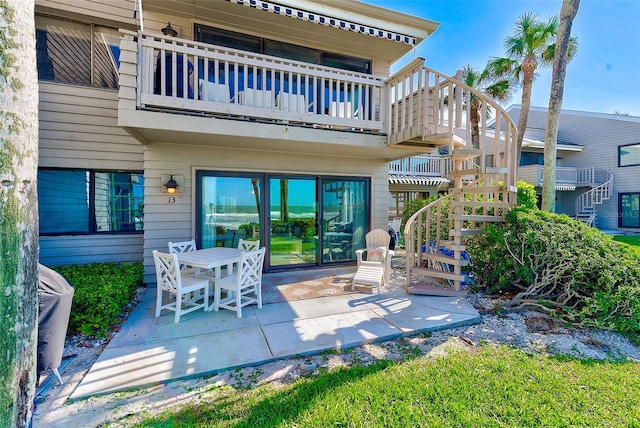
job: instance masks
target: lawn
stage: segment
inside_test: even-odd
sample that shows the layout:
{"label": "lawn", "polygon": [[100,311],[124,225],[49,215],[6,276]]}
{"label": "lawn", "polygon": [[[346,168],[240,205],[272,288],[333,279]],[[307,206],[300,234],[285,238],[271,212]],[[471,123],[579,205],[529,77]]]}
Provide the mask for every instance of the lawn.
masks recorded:
{"label": "lawn", "polygon": [[437,358],[424,356],[397,363],[382,360],[369,366],[359,366],[307,376],[285,387],[277,389],[264,385],[249,389],[211,386],[199,394],[200,405],[188,405],[145,421],[137,426],[148,427],[200,426],[221,427],[438,427],[465,426],[471,427],[558,426],[636,426],[640,420],[640,365],[636,362],[582,360],[563,357],[551,357],[540,354],[532,355],[510,347],[484,344],[471,352],[459,350]]}

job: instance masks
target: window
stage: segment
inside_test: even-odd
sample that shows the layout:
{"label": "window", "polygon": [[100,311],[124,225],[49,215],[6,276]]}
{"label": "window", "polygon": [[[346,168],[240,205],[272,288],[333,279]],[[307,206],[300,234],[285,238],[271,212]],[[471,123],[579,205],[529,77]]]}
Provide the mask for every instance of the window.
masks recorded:
{"label": "window", "polygon": [[640,165],[640,143],[636,144],[628,145],[618,147],[618,163],[619,167],[634,166]]}
{"label": "window", "polygon": [[36,41],[38,76],[39,80],[76,85],[117,89],[118,85],[119,47],[120,38],[116,29],[40,16],[36,16]]}
{"label": "window", "polygon": [[144,181],[142,173],[71,170],[40,169],[38,173],[38,195],[40,226],[40,235],[84,234],[133,232],[143,232],[143,185]]}
{"label": "window", "polygon": [[619,215],[618,226],[621,227],[640,228],[640,193],[620,193],[618,202],[619,206]]}
{"label": "window", "polygon": [[325,52],[314,49],[261,38],[199,24],[195,24],[196,41],[252,52],[259,53],[331,67],[358,72],[370,74],[371,67],[369,60]]}
{"label": "window", "polygon": [[533,165],[544,165],[544,153],[526,152],[521,153],[520,161],[519,166]]}

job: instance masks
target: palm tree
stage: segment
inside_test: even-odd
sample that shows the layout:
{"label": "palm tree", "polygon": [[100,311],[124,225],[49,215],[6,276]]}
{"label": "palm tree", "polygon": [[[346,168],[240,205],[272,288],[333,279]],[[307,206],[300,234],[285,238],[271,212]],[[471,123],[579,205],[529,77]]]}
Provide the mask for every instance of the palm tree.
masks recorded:
{"label": "palm tree", "polygon": [[1,148],[0,175],[2,182],[0,193],[0,246],[2,253],[0,268],[3,291],[0,295],[0,339],[3,356],[0,360],[0,426],[30,427],[35,392],[38,307],[38,255],[39,251],[37,197],[38,125],[38,87],[35,42],[34,0],[5,0],[0,7],[0,59],[0,130]]}
{"label": "palm tree", "polygon": [[[535,13],[529,12],[520,17],[517,21],[514,29],[514,33],[505,40],[504,45],[507,57],[503,58],[495,58],[490,61],[490,69],[496,71],[501,76],[507,76],[522,84],[522,98],[520,114],[518,122],[518,131],[517,150],[519,160],[531,102],[532,84],[539,66],[548,66],[552,64],[555,52],[555,40],[558,23],[558,16],[553,16],[546,22],[540,21]],[[577,43],[575,38],[570,39],[567,59],[571,60],[575,54]]]}
{"label": "palm tree", "polygon": [[580,0],[563,0],[560,14],[560,18],[556,41],[557,54],[554,59],[553,64],[552,79],[545,137],[542,200],[542,210],[553,212],[555,207],[555,196],[556,156],[558,127],[564,92],[564,83],[571,39],[570,35],[573,21],[579,9]]}
{"label": "palm tree", "polygon": [[[463,68],[463,83],[477,90],[486,96],[496,101],[502,102],[508,100],[515,89],[515,85],[513,81],[504,77],[500,77],[496,71],[491,69],[492,64],[488,63],[482,71],[475,70],[470,64]],[[479,133],[480,111],[482,108],[482,99],[471,92],[469,99],[469,105],[466,107],[468,111],[471,128],[472,147],[479,148]],[[487,114],[491,113],[487,108]]]}

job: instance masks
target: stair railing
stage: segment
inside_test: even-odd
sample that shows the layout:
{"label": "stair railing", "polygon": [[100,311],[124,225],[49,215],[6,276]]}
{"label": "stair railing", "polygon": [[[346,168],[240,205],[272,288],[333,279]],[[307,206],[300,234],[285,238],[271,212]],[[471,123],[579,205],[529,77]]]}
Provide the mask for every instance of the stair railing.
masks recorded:
{"label": "stair railing", "polygon": [[[451,202],[457,194],[449,193],[417,210],[407,221],[404,228],[404,236],[407,274],[406,276],[407,286],[411,284],[411,269],[414,267],[420,267],[424,254],[436,251],[442,246],[443,241],[449,241],[449,232],[452,226],[452,214],[450,205],[446,205],[446,202]],[[464,188],[475,188],[479,185],[483,184],[487,178],[486,174],[478,177],[470,183],[464,186]],[[438,269],[438,266],[428,266]]]}
{"label": "stair railing", "polygon": [[[603,183],[583,193],[576,198],[575,209],[576,216],[582,211],[595,208],[595,205],[602,204],[604,200],[610,199],[613,191],[613,175],[609,170],[601,170]],[[592,176],[596,175],[595,170]]]}
{"label": "stair railing", "polygon": [[[485,164],[493,160],[494,166],[502,166],[507,172],[503,181],[514,192],[516,188],[517,158],[516,142],[517,129],[510,117],[498,103],[488,98],[484,94],[453,77],[448,76],[425,66],[423,58],[416,58],[384,82],[388,101],[385,121],[389,145],[398,144],[407,141],[416,141],[421,137],[426,142],[430,137],[448,141],[448,154],[461,150],[482,149],[482,155],[478,163],[484,168]],[[476,99],[482,100],[479,115],[479,147],[472,147],[472,139],[469,112],[471,101]]]}

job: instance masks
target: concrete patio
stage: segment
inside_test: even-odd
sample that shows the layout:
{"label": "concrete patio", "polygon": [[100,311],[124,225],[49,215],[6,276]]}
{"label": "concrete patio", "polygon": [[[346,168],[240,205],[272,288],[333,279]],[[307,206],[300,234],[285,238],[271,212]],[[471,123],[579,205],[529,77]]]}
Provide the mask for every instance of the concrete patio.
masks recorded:
{"label": "concrete patio", "polygon": [[[238,367],[256,365],[283,358],[320,353],[328,350],[343,349],[371,342],[385,341],[403,336],[479,323],[480,315],[468,301],[464,294],[454,297],[439,297],[408,294],[403,287],[405,281],[401,270],[395,270],[390,281],[379,295],[363,292],[304,300],[264,304],[262,310],[253,305],[244,309],[241,320],[232,311],[208,312],[197,311],[183,317],[178,325],[173,323],[173,314],[166,311],[158,318],[154,318],[155,288],[149,288],[141,302],[111,341],[71,395],[72,400],[105,393],[136,388],[168,381],[210,375]],[[354,267],[347,275],[356,273]]]}

